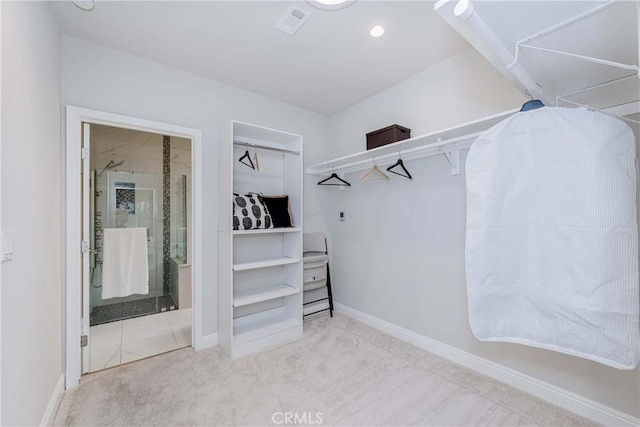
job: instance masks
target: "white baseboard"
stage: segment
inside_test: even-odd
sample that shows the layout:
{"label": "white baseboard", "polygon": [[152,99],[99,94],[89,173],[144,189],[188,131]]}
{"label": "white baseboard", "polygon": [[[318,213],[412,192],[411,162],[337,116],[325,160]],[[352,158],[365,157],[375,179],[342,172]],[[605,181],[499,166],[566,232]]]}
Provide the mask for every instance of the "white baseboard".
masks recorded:
{"label": "white baseboard", "polygon": [[54,419],[59,405],[65,390],[65,381],[64,376],[65,375],[61,374],[57,382],[50,399],[45,411],[40,422],[40,426],[49,426],[53,425]]}
{"label": "white baseboard", "polygon": [[565,409],[602,424],[610,426],[640,426],[640,419],[586,398],[577,394],[527,375],[499,364],[429,338],[339,303],[334,303],[336,312],[346,315],[376,329],[473,370],[498,380]]}
{"label": "white baseboard", "polygon": [[218,333],[202,336],[198,350],[204,349],[217,346],[218,344]]}

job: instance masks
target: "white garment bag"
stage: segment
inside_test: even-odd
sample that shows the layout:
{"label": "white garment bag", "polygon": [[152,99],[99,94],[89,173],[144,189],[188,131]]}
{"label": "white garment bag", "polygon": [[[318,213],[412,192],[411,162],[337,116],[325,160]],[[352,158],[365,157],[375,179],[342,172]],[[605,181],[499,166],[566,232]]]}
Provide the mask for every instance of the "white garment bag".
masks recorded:
{"label": "white garment bag", "polygon": [[592,360],[620,369],[633,369],[638,365],[640,354],[639,325],[639,264],[638,251],[636,143],[632,130],[622,121],[605,114],[578,109],[544,107],[536,110],[520,112],[483,133],[471,147],[466,164],[467,208],[466,264],[470,326],[478,340],[511,342],[548,349]]}

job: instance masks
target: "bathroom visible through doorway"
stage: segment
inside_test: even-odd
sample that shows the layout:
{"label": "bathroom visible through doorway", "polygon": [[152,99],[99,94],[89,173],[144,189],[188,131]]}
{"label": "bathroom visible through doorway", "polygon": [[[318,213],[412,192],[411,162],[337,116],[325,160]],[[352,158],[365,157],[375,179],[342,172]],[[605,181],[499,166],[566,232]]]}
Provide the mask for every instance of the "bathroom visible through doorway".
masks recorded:
{"label": "bathroom visible through doorway", "polygon": [[96,124],[84,124],[84,145],[89,165],[88,180],[83,178],[83,185],[89,185],[88,202],[83,203],[83,209],[89,209],[87,222],[89,249],[88,286],[83,286],[89,297],[88,367],[83,365],[83,372],[91,372],[186,346],[191,344],[191,269],[189,261],[191,253],[191,139]]}

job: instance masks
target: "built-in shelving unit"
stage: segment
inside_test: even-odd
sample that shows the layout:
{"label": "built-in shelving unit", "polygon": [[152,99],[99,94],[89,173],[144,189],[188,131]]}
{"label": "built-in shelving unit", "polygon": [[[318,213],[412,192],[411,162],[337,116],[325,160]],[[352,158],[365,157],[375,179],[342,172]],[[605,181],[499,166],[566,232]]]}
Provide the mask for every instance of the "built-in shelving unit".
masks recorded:
{"label": "built-in shelving unit", "polygon": [[437,155],[441,155],[450,163],[452,175],[460,174],[460,150],[469,148],[473,142],[482,132],[518,112],[519,108],[493,115],[485,118],[435,132],[418,136],[388,145],[346,156],[310,166],[306,170],[306,174],[328,176],[333,173],[342,174],[365,170],[370,168],[374,162],[380,166],[393,163],[400,157],[404,160],[409,160]]}
{"label": "built-in shelving unit", "polygon": [[[218,336],[220,346],[232,357],[238,357],[292,340],[302,336],[302,220],[303,216],[302,175],[302,136],[264,127],[233,121],[223,133],[220,148],[220,183],[218,297]],[[232,193],[244,193],[258,192],[268,195],[288,195],[294,228],[239,230],[232,230]],[[253,169],[237,161],[247,150],[253,159],[257,153],[259,168]]]}

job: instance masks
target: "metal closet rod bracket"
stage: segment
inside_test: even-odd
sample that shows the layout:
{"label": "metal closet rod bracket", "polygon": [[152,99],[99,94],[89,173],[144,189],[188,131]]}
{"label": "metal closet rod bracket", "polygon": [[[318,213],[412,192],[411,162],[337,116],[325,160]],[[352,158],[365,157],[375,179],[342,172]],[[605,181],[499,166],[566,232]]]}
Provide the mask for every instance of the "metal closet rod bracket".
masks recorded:
{"label": "metal closet rod bracket", "polygon": [[[460,149],[456,147],[452,147],[448,149],[447,147],[442,147],[442,151],[445,156],[451,167],[451,175],[460,175]],[[441,137],[438,137],[438,142],[441,142]]]}

